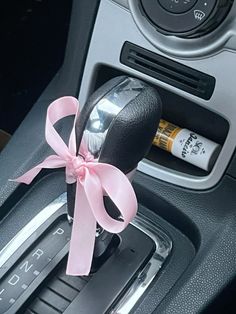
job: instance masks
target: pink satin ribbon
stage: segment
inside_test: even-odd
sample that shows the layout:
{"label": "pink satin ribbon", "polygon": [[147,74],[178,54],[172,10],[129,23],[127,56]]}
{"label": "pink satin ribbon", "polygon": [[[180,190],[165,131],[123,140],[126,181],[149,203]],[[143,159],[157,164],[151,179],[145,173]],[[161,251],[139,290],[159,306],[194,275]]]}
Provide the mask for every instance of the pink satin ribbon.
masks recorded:
{"label": "pink satin ribbon", "polygon": [[[131,184],[123,172],[111,165],[95,161],[92,156],[87,150],[85,145],[81,144],[79,152],[80,156],[76,156],[75,122],[79,114],[79,104],[77,99],[73,97],[63,97],[56,100],[48,106],[46,121],[45,136],[48,143],[57,155],[52,155],[48,157],[41,163],[13,181],[29,184],[43,168],[66,168],[66,183],[71,184],[76,183],[76,190],[74,215],[67,268],[67,275],[88,275],[90,271],[92,261],[97,223],[104,229],[112,233],[119,233],[123,231],[136,214],[137,210],[137,200]],[[74,125],[70,137],[68,147],[54,128],[54,124],[63,118],[71,115],[75,115]],[[105,195],[109,196],[119,210],[123,221],[119,221],[115,220],[108,215],[104,206],[103,197]]]}

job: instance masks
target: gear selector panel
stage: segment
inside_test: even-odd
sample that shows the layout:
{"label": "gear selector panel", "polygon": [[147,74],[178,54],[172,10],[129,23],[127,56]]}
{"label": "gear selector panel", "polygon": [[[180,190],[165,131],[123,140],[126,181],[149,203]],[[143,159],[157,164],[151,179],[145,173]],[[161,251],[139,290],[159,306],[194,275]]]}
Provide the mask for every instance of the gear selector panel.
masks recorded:
{"label": "gear selector panel", "polygon": [[[121,308],[133,307],[140,297],[140,288],[144,292],[160,269],[171,251],[172,243],[169,237],[151,222],[139,214],[128,228],[116,236],[120,239],[112,255],[94,272],[87,277],[70,277],[65,274],[65,264],[67,257],[72,224],[68,222],[65,202],[67,196],[64,194],[43,209],[42,213],[49,212],[51,207],[58,208],[50,215],[44,215],[44,221],[40,212],[34,219],[42,219],[40,225],[28,223],[23,229],[29,237],[22,240],[22,230],[17,234],[11,242],[1,251],[0,286],[0,313],[14,314],[19,312],[24,313],[37,309],[37,313],[44,313],[48,305],[47,300],[53,302],[52,306],[64,313],[73,313],[74,308],[80,309],[82,313],[105,313],[111,306],[116,308],[118,313],[123,313]],[[65,300],[64,295],[60,297],[58,292],[63,281],[67,283],[76,281],[76,289],[69,289],[70,300]],[[99,302],[91,297],[95,292],[100,294]],[[63,278],[58,281],[58,266],[63,273]],[[23,251],[22,246],[26,247],[18,259],[14,259],[19,250]],[[3,258],[10,249],[12,254],[3,262]],[[11,244],[14,243],[18,243],[17,247]],[[77,283],[81,288],[77,290]],[[129,300],[132,295],[132,302]],[[44,308],[44,311],[38,310]]]}
{"label": "gear selector panel", "polygon": [[70,240],[71,227],[65,219],[60,219],[46,232],[27,252],[7,273],[1,281],[0,286],[0,305],[1,313],[5,313],[16,301],[48,265],[52,260],[63,248]]}

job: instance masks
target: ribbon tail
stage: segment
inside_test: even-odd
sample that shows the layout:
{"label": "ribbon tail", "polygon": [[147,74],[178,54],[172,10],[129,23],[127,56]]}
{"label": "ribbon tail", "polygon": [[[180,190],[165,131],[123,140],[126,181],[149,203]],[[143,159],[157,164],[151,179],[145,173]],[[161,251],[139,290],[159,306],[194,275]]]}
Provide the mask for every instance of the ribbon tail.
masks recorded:
{"label": "ribbon tail", "polygon": [[66,273],[69,275],[81,276],[88,275],[90,272],[92,261],[95,241],[96,229],[96,221],[94,217],[88,202],[84,189],[79,180],[77,180],[74,216],[70,245],[69,255],[68,260]]}
{"label": "ribbon tail", "polygon": [[[113,233],[119,233],[124,230],[137,213],[137,201],[135,193],[131,184],[123,172],[109,164],[98,163],[96,164],[91,164],[91,168],[94,170],[91,174],[89,180],[86,180],[84,185],[86,194],[88,195],[88,200],[91,208],[98,224],[107,231]],[[107,212],[102,197],[103,193],[110,197],[110,198],[119,210],[124,221],[119,221],[112,218]],[[89,192],[93,190],[93,193]]]}
{"label": "ribbon tail", "polygon": [[15,179],[9,181],[12,181],[21,183],[30,184],[33,180],[39,173],[43,168],[58,168],[65,167],[66,164],[64,160],[60,157],[56,155],[52,155],[48,157],[44,160],[44,161],[25,173],[25,174]]}

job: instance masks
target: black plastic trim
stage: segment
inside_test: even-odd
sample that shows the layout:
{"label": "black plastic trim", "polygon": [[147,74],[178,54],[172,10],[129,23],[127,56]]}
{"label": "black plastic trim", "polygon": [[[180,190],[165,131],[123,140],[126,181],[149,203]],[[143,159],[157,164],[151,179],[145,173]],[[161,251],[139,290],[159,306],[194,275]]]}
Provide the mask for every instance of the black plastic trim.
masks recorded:
{"label": "black plastic trim", "polygon": [[125,42],[122,49],[121,53],[120,62],[128,66],[145,74],[155,78],[163,82],[175,87],[206,100],[210,99],[214,91],[216,81],[214,77],[181,64],[168,58],[162,56],[154,53],[148,50],[133,44],[129,42]]}

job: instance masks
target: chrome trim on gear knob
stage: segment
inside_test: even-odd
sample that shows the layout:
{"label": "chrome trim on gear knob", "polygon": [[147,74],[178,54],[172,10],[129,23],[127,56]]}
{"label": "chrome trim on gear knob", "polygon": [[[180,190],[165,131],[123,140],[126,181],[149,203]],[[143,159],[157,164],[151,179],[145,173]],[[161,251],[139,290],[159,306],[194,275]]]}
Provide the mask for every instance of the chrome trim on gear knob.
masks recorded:
{"label": "chrome trim on gear knob", "polygon": [[86,146],[95,159],[99,157],[103,147],[108,131],[111,126],[113,121],[118,114],[133,100],[141,93],[144,88],[148,86],[147,84],[137,79],[127,77],[122,81],[103,97],[99,100],[93,109],[87,121],[83,135],[83,142]]}

